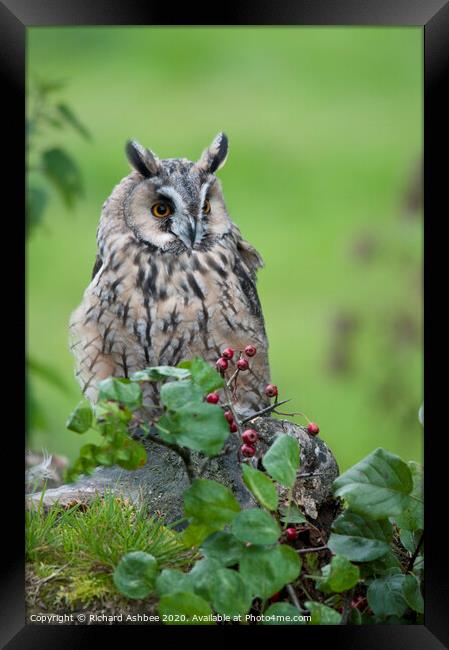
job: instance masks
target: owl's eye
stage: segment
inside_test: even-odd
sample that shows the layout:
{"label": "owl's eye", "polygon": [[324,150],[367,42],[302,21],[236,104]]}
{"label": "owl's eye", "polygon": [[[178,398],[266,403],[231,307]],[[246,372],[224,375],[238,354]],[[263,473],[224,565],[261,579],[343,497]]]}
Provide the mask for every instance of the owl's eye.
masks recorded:
{"label": "owl's eye", "polygon": [[158,202],[153,205],[151,209],[151,213],[157,218],[164,218],[169,216],[173,213],[169,204],[164,202]]}
{"label": "owl's eye", "polygon": [[205,214],[209,214],[211,210],[211,207],[210,202],[207,198],[204,202],[203,207],[203,211]]}

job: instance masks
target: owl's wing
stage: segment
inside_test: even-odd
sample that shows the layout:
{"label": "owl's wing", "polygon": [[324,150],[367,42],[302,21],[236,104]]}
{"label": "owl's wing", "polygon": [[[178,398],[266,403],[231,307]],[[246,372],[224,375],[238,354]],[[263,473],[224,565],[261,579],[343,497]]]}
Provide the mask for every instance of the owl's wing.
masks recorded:
{"label": "owl's wing", "polygon": [[263,259],[256,249],[247,241],[241,238],[239,238],[237,242],[237,248],[244,262],[254,276],[257,269],[263,267],[264,265]]}
{"label": "owl's wing", "polygon": [[100,269],[103,263],[102,258],[97,254],[93,269],[91,279],[93,279],[96,275]]}

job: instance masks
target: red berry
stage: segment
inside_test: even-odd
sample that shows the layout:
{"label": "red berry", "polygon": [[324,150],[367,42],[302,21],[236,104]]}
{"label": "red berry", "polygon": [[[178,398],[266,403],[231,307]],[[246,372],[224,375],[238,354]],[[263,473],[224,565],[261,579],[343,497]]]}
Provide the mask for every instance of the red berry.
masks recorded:
{"label": "red berry", "polygon": [[312,435],[316,435],[318,434],[320,430],[317,424],[312,422],[310,424],[309,422],[307,429],[308,433]]}
{"label": "red berry", "polygon": [[265,389],[265,394],[269,397],[276,397],[278,394],[278,389],[276,385],[272,384],[268,384]]}
{"label": "red berry", "polygon": [[225,418],[230,424],[234,422],[234,419],[231,411],[229,410],[224,412],[224,416]]}
{"label": "red berry", "polygon": [[233,348],[229,347],[224,350],[223,349],[222,356],[226,359],[230,360],[232,359],[234,355],[234,351]]}
{"label": "red berry", "polygon": [[249,458],[250,457],[254,456],[256,450],[253,446],[246,444],[245,444],[241,446],[241,451],[242,455]]}
{"label": "red berry", "polygon": [[269,598],[270,603],[274,603],[279,601],[281,594],[281,592],[276,592],[278,593],[272,594],[274,595]]}
{"label": "red berry", "polygon": [[293,527],[291,527],[286,529],[286,536],[288,541],[294,541],[297,539],[298,535],[298,531]]}
{"label": "red berry", "polygon": [[243,358],[242,358],[237,361],[237,368],[241,371],[245,371],[249,368],[249,364],[247,360]]}
{"label": "red berry", "polygon": [[254,345],[247,345],[245,348],[244,353],[245,351],[246,356],[251,357],[255,356],[257,351]]}
{"label": "red berry", "polygon": [[225,358],[221,357],[217,360],[216,365],[217,367],[220,372],[224,372],[228,367],[228,362]]}
{"label": "red berry", "polygon": [[234,433],[238,431],[238,429],[237,425],[233,420],[233,422],[229,424],[229,428],[232,433]]}
{"label": "red berry", "polygon": [[209,403],[213,404],[217,404],[219,401],[219,396],[218,394],[214,392],[215,393],[211,393],[206,396],[206,401]]}
{"label": "red berry", "polygon": [[256,430],[252,429],[248,429],[243,432],[242,437],[243,442],[252,445],[257,442],[258,438],[258,434]]}

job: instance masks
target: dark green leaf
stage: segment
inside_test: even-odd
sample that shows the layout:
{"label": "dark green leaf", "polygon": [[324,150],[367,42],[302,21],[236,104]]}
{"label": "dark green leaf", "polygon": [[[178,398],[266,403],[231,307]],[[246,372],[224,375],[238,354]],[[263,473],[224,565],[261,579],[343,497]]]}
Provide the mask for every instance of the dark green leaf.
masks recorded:
{"label": "dark green leaf", "polygon": [[244,463],[241,464],[244,483],[253,494],[261,505],[272,511],[277,510],[278,500],[278,496],[275,484],[273,482],[266,474]]}
{"label": "dark green leaf", "polygon": [[288,603],[274,603],[264,611],[264,619],[261,624],[266,625],[300,625],[305,623],[301,620],[302,616],[296,607]]}
{"label": "dark green leaf", "polygon": [[240,510],[240,506],[230,489],[214,481],[206,479],[196,479],[188,489],[184,492],[184,507],[185,515],[193,519],[193,523],[199,523],[208,526],[213,526],[216,530],[220,530],[227,524],[231,523],[235,516]]}
{"label": "dark green leaf", "polygon": [[280,506],[279,511],[281,515],[281,519],[282,523],[286,524],[290,524],[303,523],[308,521],[296,504],[290,502],[290,505],[286,505]]}
{"label": "dark green leaf", "polygon": [[370,585],[367,592],[367,597],[369,606],[377,616],[385,617],[391,615],[401,617],[407,609],[408,605],[405,598],[404,589],[406,576],[402,574],[393,574],[376,579]]}
{"label": "dark green leaf", "polygon": [[273,548],[266,548],[258,546],[251,546],[244,549],[240,562],[240,574],[250,589],[253,596],[259,596],[264,599],[268,598],[276,593],[287,584],[297,579],[301,569],[301,562],[296,552],[290,546],[278,544]]}
{"label": "dark green leaf", "polygon": [[267,545],[274,544],[280,536],[281,531],[275,519],[268,513],[258,508],[252,508],[241,511],[234,519],[232,523],[232,532],[236,538],[244,542],[248,542],[259,545]]}
{"label": "dark green leaf", "polygon": [[360,572],[358,567],[353,564],[343,556],[337,555],[332,558],[330,563],[322,568],[322,578],[316,579],[316,587],[325,593],[334,592],[338,593],[349,590],[356,585],[360,577]]}
{"label": "dark green leaf", "polygon": [[89,430],[92,424],[93,415],[90,403],[84,400],[79,403],[66,422],[67,429],[82,434]]}
{"label": "dark green leaf", "polygon": [[35,227],[41,223],[44,211],[48,202],[48,194],[43,188],[35,186],[36,187],[29,187],[27,193],[27,224],[30,231]]}
{"label": "dark green leaf", "polygon": [[357,562],[366,562],[380,557],[389,551],[392,537],[392,527],[388,520],[374,521],[347,510],[335,520],[332,529],[333,531],[330,536],[328,542],[329,548],[336,554],[342,555],[349,560]]}
{"label": "dark green leaf", "polygon": [[210,589],[211,599],[214,610],[220,614],[232,617],[244,616],[249,611],[252,601],[252,597],[250,591],[242,578],[237,571],[225,568],[221,568],[212,573],[212,581]]}
{"label": "dark green leaf", "polygon": [[121,467],[128,470],[132,470],[137,469],[145,465],[147,458],[146,450],[142,444],[127,437],[123,442],[121,447],[117,450],[114,461]]}
{"label": "dark green leaf", "polygon": [[203,395],[202,390],[190,380],[183,380],[179,381],[171,381],[164,384],[161,388],[160,395],[162,403],[169,409],[175,411],[193,402],[196,403],[202,403]]}
{"label": "dark green leaf", "polygon": [[212,611],[208,603],[200,597],[190,592],[177,592],[177,593],[166,595],[162,597],[158,605],[158,611],[163,623],[170,625],[180,625],[191,624],[196,625],[213,624],[212,615]]}
{"label": "dark green leaf", "polygon": [[168,366],[157,366],[138,371],[132,374],[130,378],[133,381],[159,381],[166,378],[185,379],[190,377],[190,371],[185,369]]}
{"label": "dark green leaf", "polygon": [[200,357],[196,357],[191,362],[189,368],[193,381],[203,392],[203,394],[207,394],[224,386],[224,381],[221,375],[217,371],[217,370]]}
{"label": "dark green leaf", "polygon": [[182,572],[182,571],[174,569],[163,569],[163,570],[156,579],[156,592],[159,597],[178,592],[189,592],[193,591],[193,584],[190,575]]}
{"label": "dark green leaf", "polygon": [[142,403],[142,392],[139,385],[127,379],[112,377],[107,378],[98,383],[99,389],[99,399],[118,401],[131,409],[138,408]]}
{"label": "dark green leaf", "polygon": [[296,473],[299,467],[299,446],[297,441],[292,437],[284,434],[279,435],[263,457],[262,462],[265,468],[274,480],[286,487],[292,488],[296,479]]}
{"label": "dark green leaf", "polygon": [[402,512],[394,517],[394,519],[401,530],[419,531],[423,529],[424,525],[423,498],[423,466],[410,460],[408,464],[412,475],[413,483],[413,488],[409,496],[406,498]]}
{"label": "dark green leaf", "polygon": [[213,582],[214,581],[216,572],[223,566],[217,561],[210,558],[206,558],[196,562],[189,574],[190,580],[193,585],[193,588],[196,593],[207,601],[211,601],[211,590]]}
{"label": "dark green leaf", "polygon": [[61,103],[56,106],[59,113],[68,124],[73,128],[82,136],[87,140],[91,140],[91,135],[87,129],[80,121],[69,107],[65,103]]}
{"label": "dark green leaf", "polygon": [[73,207],[76,198],[80,197],[83,191],[81,174],[77,165],[71,157],[64,151],[58,148],[53,148],[43,152],[42,157],[42,168],[45,175],[55,188],[60,194],[67,208]]}
{"label": "dark green leaf", "polygon": [[341,619],[341,614],[333,609],[323,604],[316,602],[306,601],[305,604],[306,608],[310,611],[311,620],[308,624],[317,625],[336,625],[340,623]]}
{"label": "dark green leaf", "polygon": [[413,531],[404,529],[400,531],[400,539],[402,544],[407,551],[411,554],[413,554],[420,540],[422,534],[422,530]]}
{"label": "dark green leaf", "polygon": [[224,566],[232,566],[238,563],[244,548],[243,544],[232,534],[224,531],[218,531],[207,537],[201,546],[201,551],[206,557],[217,560],[219,562]]}
{"label": "dark green leaf", "polygon": [[222,409],[216,405],[200,402],[202,403],[192,403],[162,417],[156,425],[162,438],[168,442],[174,442],[178,444],[211,456],[218,454],[229,436],[229,425],[224,417]]}
{"label": "dark green leaf", "polygon": [[408,497],[413,487],[411,472],[407,464],[399,457],[381,448],[378,448],[334,481],[333,486],[334,494],[345,499],[352,510],[368,516],[373,519],[381,519],[391,516],[400,515],[409,501]]}
{"label": "dark green leaf", "polygon": [[135,599],[141,599],[147,597],[153,589],[157,573],[157,560],[151,555],[142,551],[135,551],[129,553],[123,557],[114,572],[113,577],[114,583],[120,592],[128,598]]}
{"label": "dark green leaf", "polygon": [[424,604],[422,595],[418,580],[415,576],[409,574],[405,576],[404,587],[403,591],[405,599],[409,607],[415,611],[419,613],[424,613]]}

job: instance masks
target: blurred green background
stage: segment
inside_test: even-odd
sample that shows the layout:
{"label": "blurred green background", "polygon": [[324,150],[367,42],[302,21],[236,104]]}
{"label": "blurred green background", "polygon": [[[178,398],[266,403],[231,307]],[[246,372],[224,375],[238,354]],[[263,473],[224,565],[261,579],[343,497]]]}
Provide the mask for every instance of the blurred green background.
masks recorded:
{"label": "blurred green background", "polygon": [[185,157],[195,160],[220,129],[227,132],[231,148],[226,166],[219,173],[230,215],[266,260],[258,284],[269,338],[272,381],[279,385],[281,398],[292,397],[291,409],[303,411],[320,425],[322,438],[331,446],[343,470],[380,445],[408,459],[422,460],[422,432],[417,415],[422,399],[422,216],[420,168],[422,152],[422,28],[140,28],[82,28],[29,28],[28,33],[28,85],[36,78],[66,81],[63,88],[53,91],[71,107],[92,134],[91,140],[82,139],[75,129],[44,128],[39,135],[39,148],[63,147],[77,161],[83,181],[84,193],[69,211],[57,193],[51,195],[39,227],[32,230],[27,243],[27,296],[28,352],[36,364],[44,363],[57,372],[53,382],[41,372],[31,375],[33,397],[41,415],[33,419],[27,447],[73,457],[88,438],[64,430],[66,418],[80,397],[67,340],[69,314],[79,303],[89,280],[95,256],[95,234],[102,203],[129,169],[124,154],[124,141],[133,136],[162,157]]}

